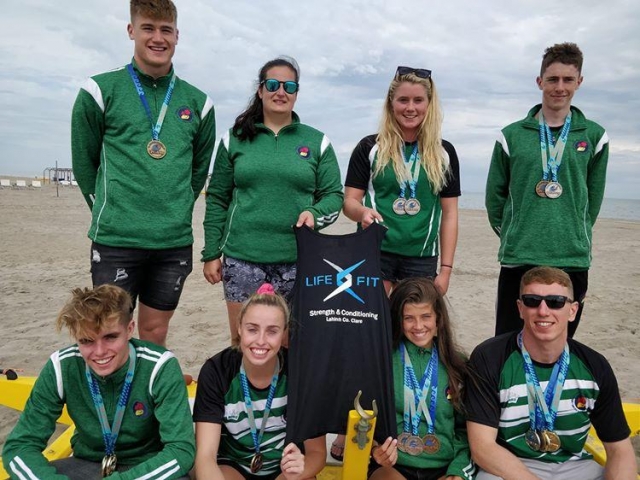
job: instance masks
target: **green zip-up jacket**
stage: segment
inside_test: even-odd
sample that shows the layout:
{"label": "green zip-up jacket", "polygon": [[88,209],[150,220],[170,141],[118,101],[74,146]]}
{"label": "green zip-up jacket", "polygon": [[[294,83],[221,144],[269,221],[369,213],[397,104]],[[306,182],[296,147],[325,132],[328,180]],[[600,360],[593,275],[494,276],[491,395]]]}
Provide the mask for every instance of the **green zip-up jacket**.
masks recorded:
{"label": "green zip-up jacket", "polygon": [[[154,480],[180,478],[191,469],[195,458],[195,444],[192,419],[183,377],[178,361],[171,352],[148,342],[132,339],[137,355],[133,383],[115,448],[119,465],[136,465],[129,470],[111,475],[110,479],[132,480],[137,479]],[[71,442],[74,457],[100,463],[105,455],[105,447],[100,423],[88,385],[85,373],[85,363],[76,344],[53,353],[39,376],[19,421],[7,439],[2,454],[3,465],[13,479],[66,479],[65,475],[59,475],[42,454],[55,428],[56,422],[65,405],[76,427]],[[118,370],[105,378],[97,377],[108,420],[112,426],[118,400],[128,368],[128,362]]]}
{"label": "green zip-up jacket", "polygon": [[[72,159],[74,176],[92,212],[92,220],[88,235],[96,243],[114,247],[157,249],[186,247],[193,243],[192,216],[194,204],[205,184],[215,143],[215,116],[212,102],[208,96],[182,79],[177,78],[158,139],[166,146],[166,157],[156,160],[147,153],[147,143],[152,140],[151,124],[127,68],[121,68],[89,78],[80,91],[74,104],[72,118]],[[173,68],[167,76],[155,79],[139,71],[133,62],[134,68],[139,78],[151,111],[154,127],[159,116],[173,73]]]}
{"label": "green zip-up jacket", "polygon": [[343,195],[339,168],[333,148],[327,137],[320,131],[300,123],[297,115],[293,112],[293,123],[281,129],[277,135],[262,124],[257,124],[258,135],[251,141],[240,141],[229,130],[220,141],[207,194],[207,203],[204,223],[205,245],[202,254],[203,262],[219,258],[223,253],[227,256],[254,263],[287,263],[297,261],[297,250],[293,228],[300,214],[306,210],[313,214],[315,229],[321,229],[335,222],[342,207]]}
{"label": "green zip-up jacket", "polygon": [[538,105],[530,110],[526,118],[503,128],[501,137],[495,144],[487,181],[485,203],[490,224],[500,238],[498,258],[503,265],[544,265],[580,269],[589,269],[591,261],[592,228],[596,221],[604,195],[609,148],[609,139],[604,129],[596,123],[587,119],[579,109],[571,107],[572,117],[570,130],[558,174],[558,181],[563,189],[562,195],[555,199],[539,197],[535,191],[536,185],[543,177],[538,121],[535,117],[542,105]]}

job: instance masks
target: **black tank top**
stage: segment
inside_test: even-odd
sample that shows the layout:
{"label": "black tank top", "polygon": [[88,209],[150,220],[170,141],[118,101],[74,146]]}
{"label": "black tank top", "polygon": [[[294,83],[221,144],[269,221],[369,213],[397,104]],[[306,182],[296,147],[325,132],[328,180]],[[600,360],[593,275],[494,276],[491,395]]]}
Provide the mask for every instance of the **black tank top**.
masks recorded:
{"label": "black tank top", "polygon": [[[287,440],[296,443],[328,433],[345,433],[348,413],[359,390],[363,391],[360,402],[364,409],[370,410],[375,398],[379,412],[374,438],[381,444],[389,436],[396,437],[391,354],[391,328],[389,308],[380,272],[380,246],[386,230],[378,224],[372,224],[369,228],[345,235],[337,236],[320,234],[307,227],[296,229],[298,255],[296,281],[294,288],[289,353],[289,372],[287,419]],[[347,432],[348,441],[356,432]]]}

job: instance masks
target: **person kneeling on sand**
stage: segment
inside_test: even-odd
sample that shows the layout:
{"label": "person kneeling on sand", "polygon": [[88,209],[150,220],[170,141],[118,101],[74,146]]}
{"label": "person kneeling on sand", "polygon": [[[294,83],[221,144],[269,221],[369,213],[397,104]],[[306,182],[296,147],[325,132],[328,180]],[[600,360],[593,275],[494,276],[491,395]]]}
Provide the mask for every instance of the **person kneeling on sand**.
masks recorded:
{"label": "person kneeling on sand", "polygon": [[[71,298],[59,313],[57,320],[58,330],[67,327],[76,344],[53,353],[40,374],[18,423],[7,439],[2,455],[4,465],[12,479],[61,478],[82,479],[106,477],[117,479],[144,478],[148,480],[186,478],[195,458],[195,444],[191,417],[184,380],[177,360],[171,352],[154,344],[132,338],[135,324],[131,314],[131,299],[127,291],[112,285],[103,285],[93,289],[74,289]],[[65,404],[76,429],[71,440],[73,457],[49,462],[42,454]]]}
{"label": "person kneeling on sand", "polygon": [[[630,430],[625,418],[615,376],[607,360],[599,353],[568,337],[568,324],[575,319],[578,307],[569,275],[561,270],[549,267],[537,267],[526,272],[522,278],[517,305],[525,326],[521,332],[507,333],[488,340],[477,347],[471,355],[470,369],[476,380],[467,382],[466,408],[468,437],[473,460],[482,470],[475,479],[485,480],[498,478],[520,480],[594,480],[599,479],[636,480],[636,463],[633,448],[629,439]],[[599,466],[583,448],[592,423],[608,454],[606,467]]]}

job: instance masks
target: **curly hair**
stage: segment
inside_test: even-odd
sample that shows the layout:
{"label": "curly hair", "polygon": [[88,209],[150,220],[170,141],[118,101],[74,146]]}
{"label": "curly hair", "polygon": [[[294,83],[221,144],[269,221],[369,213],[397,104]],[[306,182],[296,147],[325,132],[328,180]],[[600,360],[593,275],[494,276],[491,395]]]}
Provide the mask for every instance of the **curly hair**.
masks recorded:
{"label": "curly hair", "polygon": [[558,62],[567,65],[574,65],[580,74],[583,63],[583,55],[579,47],[575,43],[565,42],[548,47],[545,51],[541,65],[540,76],[542,77],[547,68],[552,64]]}

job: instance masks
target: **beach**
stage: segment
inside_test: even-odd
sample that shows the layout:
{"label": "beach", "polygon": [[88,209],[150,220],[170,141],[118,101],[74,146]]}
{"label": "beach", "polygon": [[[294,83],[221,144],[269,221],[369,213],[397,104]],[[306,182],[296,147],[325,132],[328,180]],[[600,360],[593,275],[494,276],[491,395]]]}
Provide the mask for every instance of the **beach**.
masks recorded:
{"label": "beach", "polygon": [[[54,323],[56,315],[74,287],[90,286],[89,258],[90,242],[86,234],[90,219],[90,212],[78,188],[61,186],[57,197],[55,186],[47,185],[39,189],[0,189],[0,313],[0,367],[24,368],[24,375],[37,375],[52,352],[71,343],[67,332],[56,333]],[[623,399],[640,399],[640,272],[640,222],[599,219],[595,227],[592,269],[589,274],[589,289],[583,316],[575,338],[605,355],[615,371]],[[469,353],[478,343],[494,334],[494,306],[499,268],[496,257],[499,241],[490,228],[484,212],[476,210],[461,210],[458,247],[448,296],[459,343]],[[168,344],[180,361],[184,371],[196,377],[203,362],[229,344],[228,322],[221,284],[212,286],[204,280],[199,259],[203,243],[204,196],[196,202],[194,216],[194,270],[186,283],[180,304],[170,324]],[[0,448],[18,417],[17,413],[0,407]],[[342,215],[338,222],[324,231],[335,235],[355,230],[355,224]]]}

